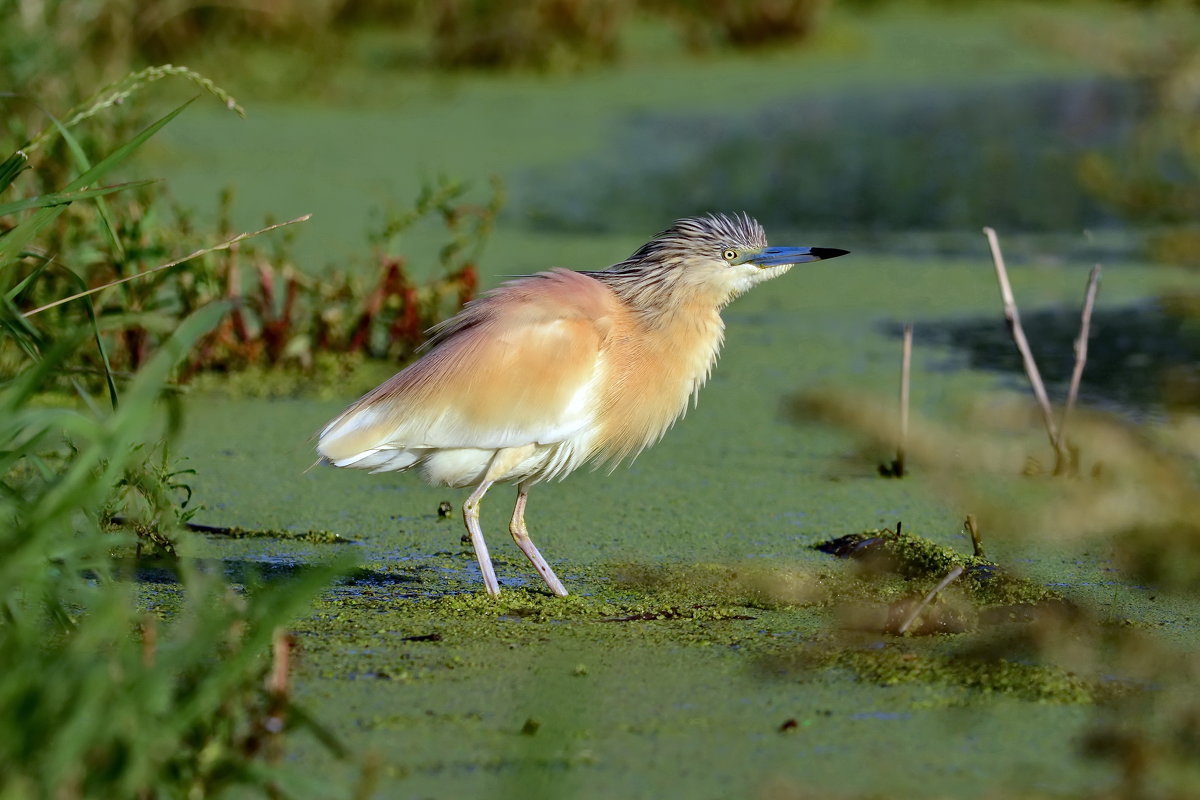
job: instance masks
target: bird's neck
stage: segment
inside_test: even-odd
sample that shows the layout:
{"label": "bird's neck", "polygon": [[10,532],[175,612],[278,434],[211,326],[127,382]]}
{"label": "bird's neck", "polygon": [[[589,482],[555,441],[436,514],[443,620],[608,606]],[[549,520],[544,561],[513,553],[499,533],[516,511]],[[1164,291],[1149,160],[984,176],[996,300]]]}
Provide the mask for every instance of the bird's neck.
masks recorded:
{"label": "bird's neck", "polygon": [[618,287],[611,287],[646,330],[650,331],[677,326],[692,327],[698,320],[713,321],[720,326],[720,312],[734,298],[725,293],[718,293],[706,288],[673,286],[660,291],[648,291],[642,286],[636,291],[623,295]]}
{"label": "bird's neck", "polygon": [[710,303],[696,305],[677,303],[668,308],[650,312],[626,309],[629,321],[625,334],[613,340],[607,355],[610,391],[604,398],[605,422],[596,443],[600,460],[613,463],[634,455],[657,440],[686,409],[708,378],[722,344],[724,327],[717,309]]}
{"label": "bird's neck", "polygon": [[648,330],[677,323],[681,318],[716,317],[719,321],[719,312],[739,293],[711,281],[692,281],[687,279],[687,272],[669,262],[652,268],[639,264],[631,266],[619,265],[604,271],[585,273],[605,284],[616,296],[624,307],[635,315]]}

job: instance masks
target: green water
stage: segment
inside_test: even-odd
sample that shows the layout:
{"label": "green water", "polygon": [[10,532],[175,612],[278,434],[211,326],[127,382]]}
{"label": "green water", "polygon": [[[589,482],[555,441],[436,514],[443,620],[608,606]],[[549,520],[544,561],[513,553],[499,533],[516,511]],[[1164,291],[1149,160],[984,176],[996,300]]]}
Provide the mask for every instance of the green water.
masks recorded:
{"label": "green water", "polygon": [[[819,608],[746,608],[744,597],[717,595],[719,613],[686,612],[695,618],[609,622],[626,603],[687,608],[714,603],[701,580],[664,599],[628,574],[652,565],[727,565],[728,570],[837,568],[808,546],[825,538],[903,520],[905,527],[967,552],[959,508],[946,504],[920,468],[906,481],[881,480],[845,434],[783,419],[780,398],[799,390],[837,384],[885,398],[895,394],[897,343],[882,332],[879,322],[991,313],[997,302],[990,267],[985,261],[925,263],[850,257],[786,275],[736,302],[727,312],[729,344],[700,403],[661,443],[611,475],[583,472],[532,491],[528,519],[532,535],[582,605],[549,599],[505,532],[511,491],[499,486],[486,499],[482,515],[502,584],[538,611],[490,611],[458,518],[438,520],[438,502],[462,503],[462,492],[426,487],[415,477],[314,468],[309,435],[341,407],[341,401],[192,399],[185,446],[206,523],[270,528],[329,529],[355,541],[351,546],[256,540],[206,540],[200,552],[242,562],[293,566],[348,546],[360,555],[364,574],[329,595],[299,624],[298,696],[360,755],[379,762],[380,796],[746,797],[789,787],[923,797],[932,787],[949,796],[982,796],[999,782],[1009,788],[1088,792],[1112,779],[1106,768],[1077,758],[1077,739],[1094,714],[1089,706],[1032,703],[941,684],[871,685],[845,671],[773,666],[828,639],[828,620]],[[1113,583],[1105,552],[1080,553],[1026,542],[988,541],[990,555],[1114,616],[1163,626],[1185,642],[1195,636],[1194,610],[1149,602],[1150,591]],[[970,392],[998,390],[994,375],[932,370],[949,352],[917,351],[913,406],[931,417],[946,412]],[[1015,292],[1033,304],[1075,303],[1086,270],[1074,268],[1013,270]],[[1122,265],[1106,278],[1104,303],[1119,304],[1177,280],[1171,271]],[[332,764],[301,740],[295,752],[317,759],[313,774],[350,782],[359,767]],[[465,605],[425,600],[447,593],[475,600]],[[533,736],[520,733],[531,717],[540,725]]]}
{"label": "green water", "polygon": [[[823,607],[757,602],[739,581],[765,570],[840,570],[840,565],[809,547],[822,539],[903,521],[905,528],[967,552],[958,508],[920,465],[903,481],[881,479],[873,466],[886,456],[827,426],[787,420],[783,400],[796,392],[835,387],[889,402],[896,394],[899,345],[883,331],[886,323],[991,315],[1002,331],[996,286],[981,238],[977,260],[904,260],[878,255],[852,241],[773,241],[842,248],[854,255],[801,269],[757,289],[727,309],[727,347],[698,405],[656,446],[610,475],[585,471],[532,490],[527,517],[531,534],[575,597],[550,599],[506,534],[513,492],[497,486],[484,501],[482,520],[506,595],[499,608],[483,599],[473,555],[461,541],[460,492],[424,486],[416,476],[315,469],[311,436],[365,386],[325,387],[320,399],[241,399],[229,394],[193,394],[181,447],[205,524],[294,530],[327,529],[353,541],[339,546],[269,539],[197,539],[193,554],[224,559],[233,572],[277,575],[350,548],[362,568],[297,622],[296,697],[350,747],[351,760],[337,763],[303,735],[291,742],[308,797],[344,796],[369,764],[378,797],[693,798],[852,796],[916,797],[1046,793],[1089,796],[1115,783],[1112,766],[1079,757],[1079,740],[1095,719],[1091,705],[1029,701],[950,683],[879,685],[842,668],[804,667],[806,655],[830,645],[864,653],[911,647],[921,656],[952,653],[956,637],[901,643],[869,635],[839,639]],[[226,183],[237,186],[239,223],[316,212],[297,244],[306,268],[366,258],[363,231],[377,207],[410,201],[423,177],[443,172],[480,182],[597,153],[623,117],[646,110],[751,111],[785,97],[884,83],[906,86],[1077,74],[1081,68],[1019,34],[1026,12],[937,13],[885,13],[854,22],[836,15],[825,37],[808,50],[705,60],[643,46],[618,68],[574,76],[438,77],[371,72],[357,61],[333,79],[335,100],[246,102],[249,121],[194,108],[158,142],[149,167],[198,209]],[[1172,641],[1194,646],[1199,609],[1114,580],[1109,551],[1034,539],[988,539],[988,555],[1108,616],[1163,630]],[[643,232],[603,236],[534,234],[509,218],[498,228],[484,259],[484,284],[554,265],[593,269],[618,261],[670,220],[647,220]],[[919,348],[914,356],[913,410],[934,419],[952,417],[970,396],[1010,394],[994,374],[964,369],[962,358],[946,348]],[[1089,262],[1013,268],[1014,289],[1024,308],[1078,306]],[[1122,307],[1183,282],[1179,272],[1127,263],[1109,263],[1101,292],[1101,307]],[[1050,458],[1036,431],[1022,434],[1034,453]],[[453,521],[437,518],[443,499],[456,506]]]}

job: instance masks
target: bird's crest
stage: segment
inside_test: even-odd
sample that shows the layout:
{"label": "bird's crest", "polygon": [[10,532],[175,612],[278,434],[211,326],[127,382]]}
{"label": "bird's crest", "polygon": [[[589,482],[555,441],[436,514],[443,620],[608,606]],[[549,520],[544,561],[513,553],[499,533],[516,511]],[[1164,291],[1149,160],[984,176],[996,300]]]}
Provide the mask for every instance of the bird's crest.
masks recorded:
{"label": "bird's crest", "polygon": [[767,246],[767,239],[763,227],[745,212],[732,215],[713,213],[676,220],[671,226],[658,233],[628,259],[611,269],[617,270],[624,265],[643,264],[651,260],[660,261],[674,257],[682,258],[711,251],[714,256],[729,246],[757,249]]}
{"label": "bird's crest", "polygon": [[736,245],[758,248],[767,246],[766,233],[760,224],[744,212],[739,214],[730,215],[715,213],[680,219],[653,239],[687,239],[694,247],[704,242],[710,242],[717,247]]}

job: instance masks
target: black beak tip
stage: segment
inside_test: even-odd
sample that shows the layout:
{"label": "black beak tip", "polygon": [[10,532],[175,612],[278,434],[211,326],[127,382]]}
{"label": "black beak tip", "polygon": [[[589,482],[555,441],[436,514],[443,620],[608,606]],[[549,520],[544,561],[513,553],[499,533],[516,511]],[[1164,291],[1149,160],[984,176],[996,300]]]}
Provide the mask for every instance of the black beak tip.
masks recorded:
{"label": "black beak tip", "polygon": [[850,251],[834,248],[828,248],[814,247],[809,251],[820,260],[827,260],[848,254]]}

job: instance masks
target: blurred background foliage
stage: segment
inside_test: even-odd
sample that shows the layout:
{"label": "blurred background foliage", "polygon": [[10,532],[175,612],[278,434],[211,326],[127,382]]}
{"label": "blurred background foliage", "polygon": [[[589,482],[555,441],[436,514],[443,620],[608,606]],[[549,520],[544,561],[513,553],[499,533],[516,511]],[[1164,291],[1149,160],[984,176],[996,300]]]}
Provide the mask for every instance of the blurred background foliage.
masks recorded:
{"label": "blurred background foliage", "polygon": [[[1200,106],[1200,10],[1192,0],[1148,0],[1112,4],[1064,0],[1041,5],[1013,4],[1028,37],[1090,68],[1089,78],[894,92],[884,89],[813,98],[738,117],[651,115],[626,122],[604,152],[558,176],[535,172],[517,181],[511,215],[548,230],[625,230],[635,221],[735,204],[767,220],[804,219],[811,228],[876,231],[951,230],[987,223],[1012,231],[1135,228],[1151,258],[1193,266],[1200,264],[1198,110]],[[806,42],[834,14],[879,14],[894,4],[878,0],[722,0],[716,4],[682,0],[432,0],[386,3],[363,0],[279,0],[215,5],[182,0],[154,4],[151,10],[120,0],[3,0],[9,24],[0,38],[0,82],[25,99],[7,102],[9,135],[18,143],[45,110],[70,108],[110,81],[163,60],[185,61],[223,80],[255,83],[222,68],[232,58],[248,60],[285,94],[319,95],[336,77],[319,64],[363,58],[366,47],[377,68],[404,73],[467,69],[559,72],[610,68],[637,54],[650,30],[674,29],[676,46],[697,51],[777,48]],[[141,119],[127,114],[102,132],[119,138]],[[931,6],[948,14],[973,6],[968,2],[941,0]],[[669,160],[645,143],[667,138],[676,144]],[[1089,6],[1105,9],[1101,23],[1079,13],[1054,13]],[[48,163],[68,164],[59,142]],[[822,191],[794,191],[801,181]],[[655,32],[656,49],[668,41]]]}
{"label": "blurred background foliage", "polygon": [[830,0],[721,0],[715,4],[682,0],[466,0],[253,0],[224,4],[171,0],[148,7],[132,0],[5,0],[6,17],[14,22],[21,35],[4,37],[4,62],[13,72],[7,85],[27,87],[49,105],[61,104],[75,88],[93,89],[136,68],[164,61],[194,60],[202,51],[251,41],[282,42],[301,48],[337,48],[348,31],[366,26],[418,31],[425,43],[423,55],[434,66],[454,68],[563,67],[617,59],[621,30],[635,15],[652,14],[671,21],[691,48],[718,45],[746,48],[801,41],[815,29]]}

